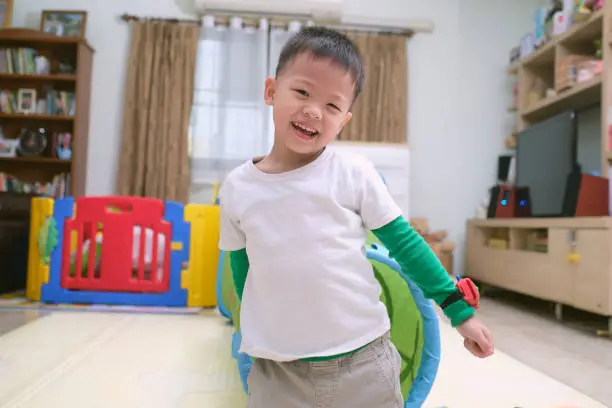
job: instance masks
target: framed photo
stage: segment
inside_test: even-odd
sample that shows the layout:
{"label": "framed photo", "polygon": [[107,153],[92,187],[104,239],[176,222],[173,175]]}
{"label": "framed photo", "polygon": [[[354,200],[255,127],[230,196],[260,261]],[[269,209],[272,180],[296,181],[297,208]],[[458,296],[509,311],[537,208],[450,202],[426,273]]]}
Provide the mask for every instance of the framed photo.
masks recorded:
{"label": "framed photo", "polygon": [[36,108],[37,102],[35,89],[19,89],[17,97],[17,110],[19,113],[34,114],[36,113]]}
{"label": "framed photo", "polygon": [[55,139],[56,137],[55,144],[55,156],[62,160],[70,160],[72,157],[72,149],[71,145],[72,141],[72,134],[69,132],[60,132],[54,135]]}
{"label": "framed photo", "polygon": [[41,19],[40,30],[46,33],[64,37],[70,37],[74,36],[84,38],[86,30],[87,15],[87,11],[72,11],[50,10],[45,10],[42,12]]}
{"label": "framed photo", "polygon": [[6,28],[11,27],[12,23],[12,19],[13,7],[14,0],[0,0],[0,21],[3,25],[2,24],[2,28]]}

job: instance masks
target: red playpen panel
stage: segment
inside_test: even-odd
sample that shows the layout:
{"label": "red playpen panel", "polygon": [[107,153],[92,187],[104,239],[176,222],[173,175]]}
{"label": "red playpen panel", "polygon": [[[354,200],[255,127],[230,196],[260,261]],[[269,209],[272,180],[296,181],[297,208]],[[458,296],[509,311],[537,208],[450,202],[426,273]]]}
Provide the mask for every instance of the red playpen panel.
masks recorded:
{"label": "red playpen panel", "polygon": [[164,203],[157,199],[134,197],[81,197],[76,200],[75,216],[71,219],[66,219],[64,224],[61,281],[62,287],[73,290],[162,293],[169,290],[171,239],[171,224],[163,220],[164,212]]}

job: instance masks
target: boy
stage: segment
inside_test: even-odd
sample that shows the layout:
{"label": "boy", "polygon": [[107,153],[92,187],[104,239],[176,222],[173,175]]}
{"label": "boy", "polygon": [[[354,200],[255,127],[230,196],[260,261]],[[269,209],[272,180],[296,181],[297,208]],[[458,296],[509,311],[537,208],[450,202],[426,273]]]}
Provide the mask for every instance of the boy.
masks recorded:
{"label": "boy", "polygon": [[459,296],[454,283],[422,238],[408,225],[375,168],[364,159],[337,151],[328,146],[351,118],[350,108],[363,88],[364,70],[362,59],[355,45],[342,34],[325,28],[311,27],[298,32],[283,48],[274,78],[267,78],[265,85],[265,102],[272,107],[275,131],[273,148],[267,156],[248,161],[230,173],[222,187],[220,248],[229,252],[237,294],[241,301],[242,351],[255,358],[248,380],[248,408],[402,408],[403,404],[399,381],[400,357],[389,338],[390,323],[386,309],[380,300],[380,288],[364,250],[367,230],[371,230],[387,248],[406,274],[440,306],[463,337],[466,348],[480,358],[494,353],[488,330],[474,318],[474,310]]}

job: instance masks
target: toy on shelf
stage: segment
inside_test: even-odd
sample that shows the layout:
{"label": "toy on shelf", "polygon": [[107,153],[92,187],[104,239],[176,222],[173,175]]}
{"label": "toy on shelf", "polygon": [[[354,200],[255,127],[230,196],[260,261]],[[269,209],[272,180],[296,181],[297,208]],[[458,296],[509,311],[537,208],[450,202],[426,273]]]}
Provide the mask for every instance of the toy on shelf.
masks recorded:
{"label": "toy on shelf", "polygon": [[31,300],[47,303],[65,303],[152,306],[216,307],[215,283],[218,259],[219,207],[212,205],[183,204],[142,197],[87,197],[54,199],[37,197],[32,202],[27,288],[26,295]]}
{"label": "toy on shelf", "polygon": [[606,1],[602,0],[574,0],[574,9],[572,19],[575,22],[580,22],[585,21],[589,18],[592,13],[597,11],[604,7]]}
{"label": "toy on shelf", "polygon": [[453,252],[455,248],[455,244],[453,242],[446,240],[448,234],[446,230],[442,230],[430,232],[428,220],[424,218],[411,218],[410,223],[417,233],[419,233],[429,245],[449,274],[453,277]]}
{"label": "toy on shelf", "polygon": [[[401,272],[399,264],[389,256],[387,251],[372,233],[368,233],[366,254],[372,265],[375,276],[381,286],[381,300],[386,306],[391,323],[391,340],[397,348],[402,360],[401,368],[399,373],[402,393],[405,400],[404,408],[417,408],[422,406],[430,391],[438,370],[440,355],[440,344],[439,321],[433,303],[425,298],[421,290]],[[218,289],[219,309],[221,314],[232,321],[234,329],[232,344],[233,356],[237,361],[244,389],[248,392],[247,377],[251,368],[252,360],[248,355],[239,352],[241,342],[240,321],[240,302],[235,293],[229,258],[223,252],[220,258],[218,276]]]}

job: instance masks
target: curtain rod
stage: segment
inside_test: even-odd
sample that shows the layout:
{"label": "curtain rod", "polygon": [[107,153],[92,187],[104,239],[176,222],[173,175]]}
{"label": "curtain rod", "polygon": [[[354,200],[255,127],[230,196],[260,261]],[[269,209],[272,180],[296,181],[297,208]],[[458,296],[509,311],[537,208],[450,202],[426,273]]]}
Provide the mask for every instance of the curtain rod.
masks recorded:
{"label": "curtain rod", "polygon": [[368,32],[374,32],[382,34],[393,34],[402,36],[411,37],[418,31],[429,32],[429,27],[424,30],[379,24],[367,24],[360,22],[340,22],[314,19],[303,15],[268,14],[244,12],[245,13],[221,10],[212,10],[206,14],[215,17],[215,24],[225,24],[233,17],[241,17],[249,24],[257,23],[258,20],[264,18],[270,20],[271,25],[279,25],[288,24],[294,21],[305,23],[309,22],[341,31]]}
{"label": "curtain rod", "polygon": [[202,25],[202,21],[197,19],[182,19],[172,18],[150,17],[143,17],[132,15],[125,13],[123,13],[120,17],[122,21],[130,22],[133,21],[139,22],[144,21],[165,22],[169,23],[186,24],[192,24],[200,26]]}
{"label": "curtain rod", "polygon": [[[374,32],[382,34],[398,35],[410,38],[414,35],[417,30],[392,27],[381,25],[373,25],[357,23],[334,23],[314,20],[313,23],[318,24],[342,31],[365,32]],[[225,25],[229,23],[229,19],[233,17],[241,17],[249,24],[253,24],[262,18],[266,18],[270,19],[273,25],[277,25],[288,24],[293,21],[299,21],[304,22],[313,21],[302,16],[258,15],[248,15],[242,16],[238,13],[211,13],[215,18],[215,24],[221,25]],[[149,17],[141,17],[125,13],[120,16],[122,20],[127,22],[134,21],[146,21],[194,24],[202,27],[202,19],[183,19],[171,18]]]}

